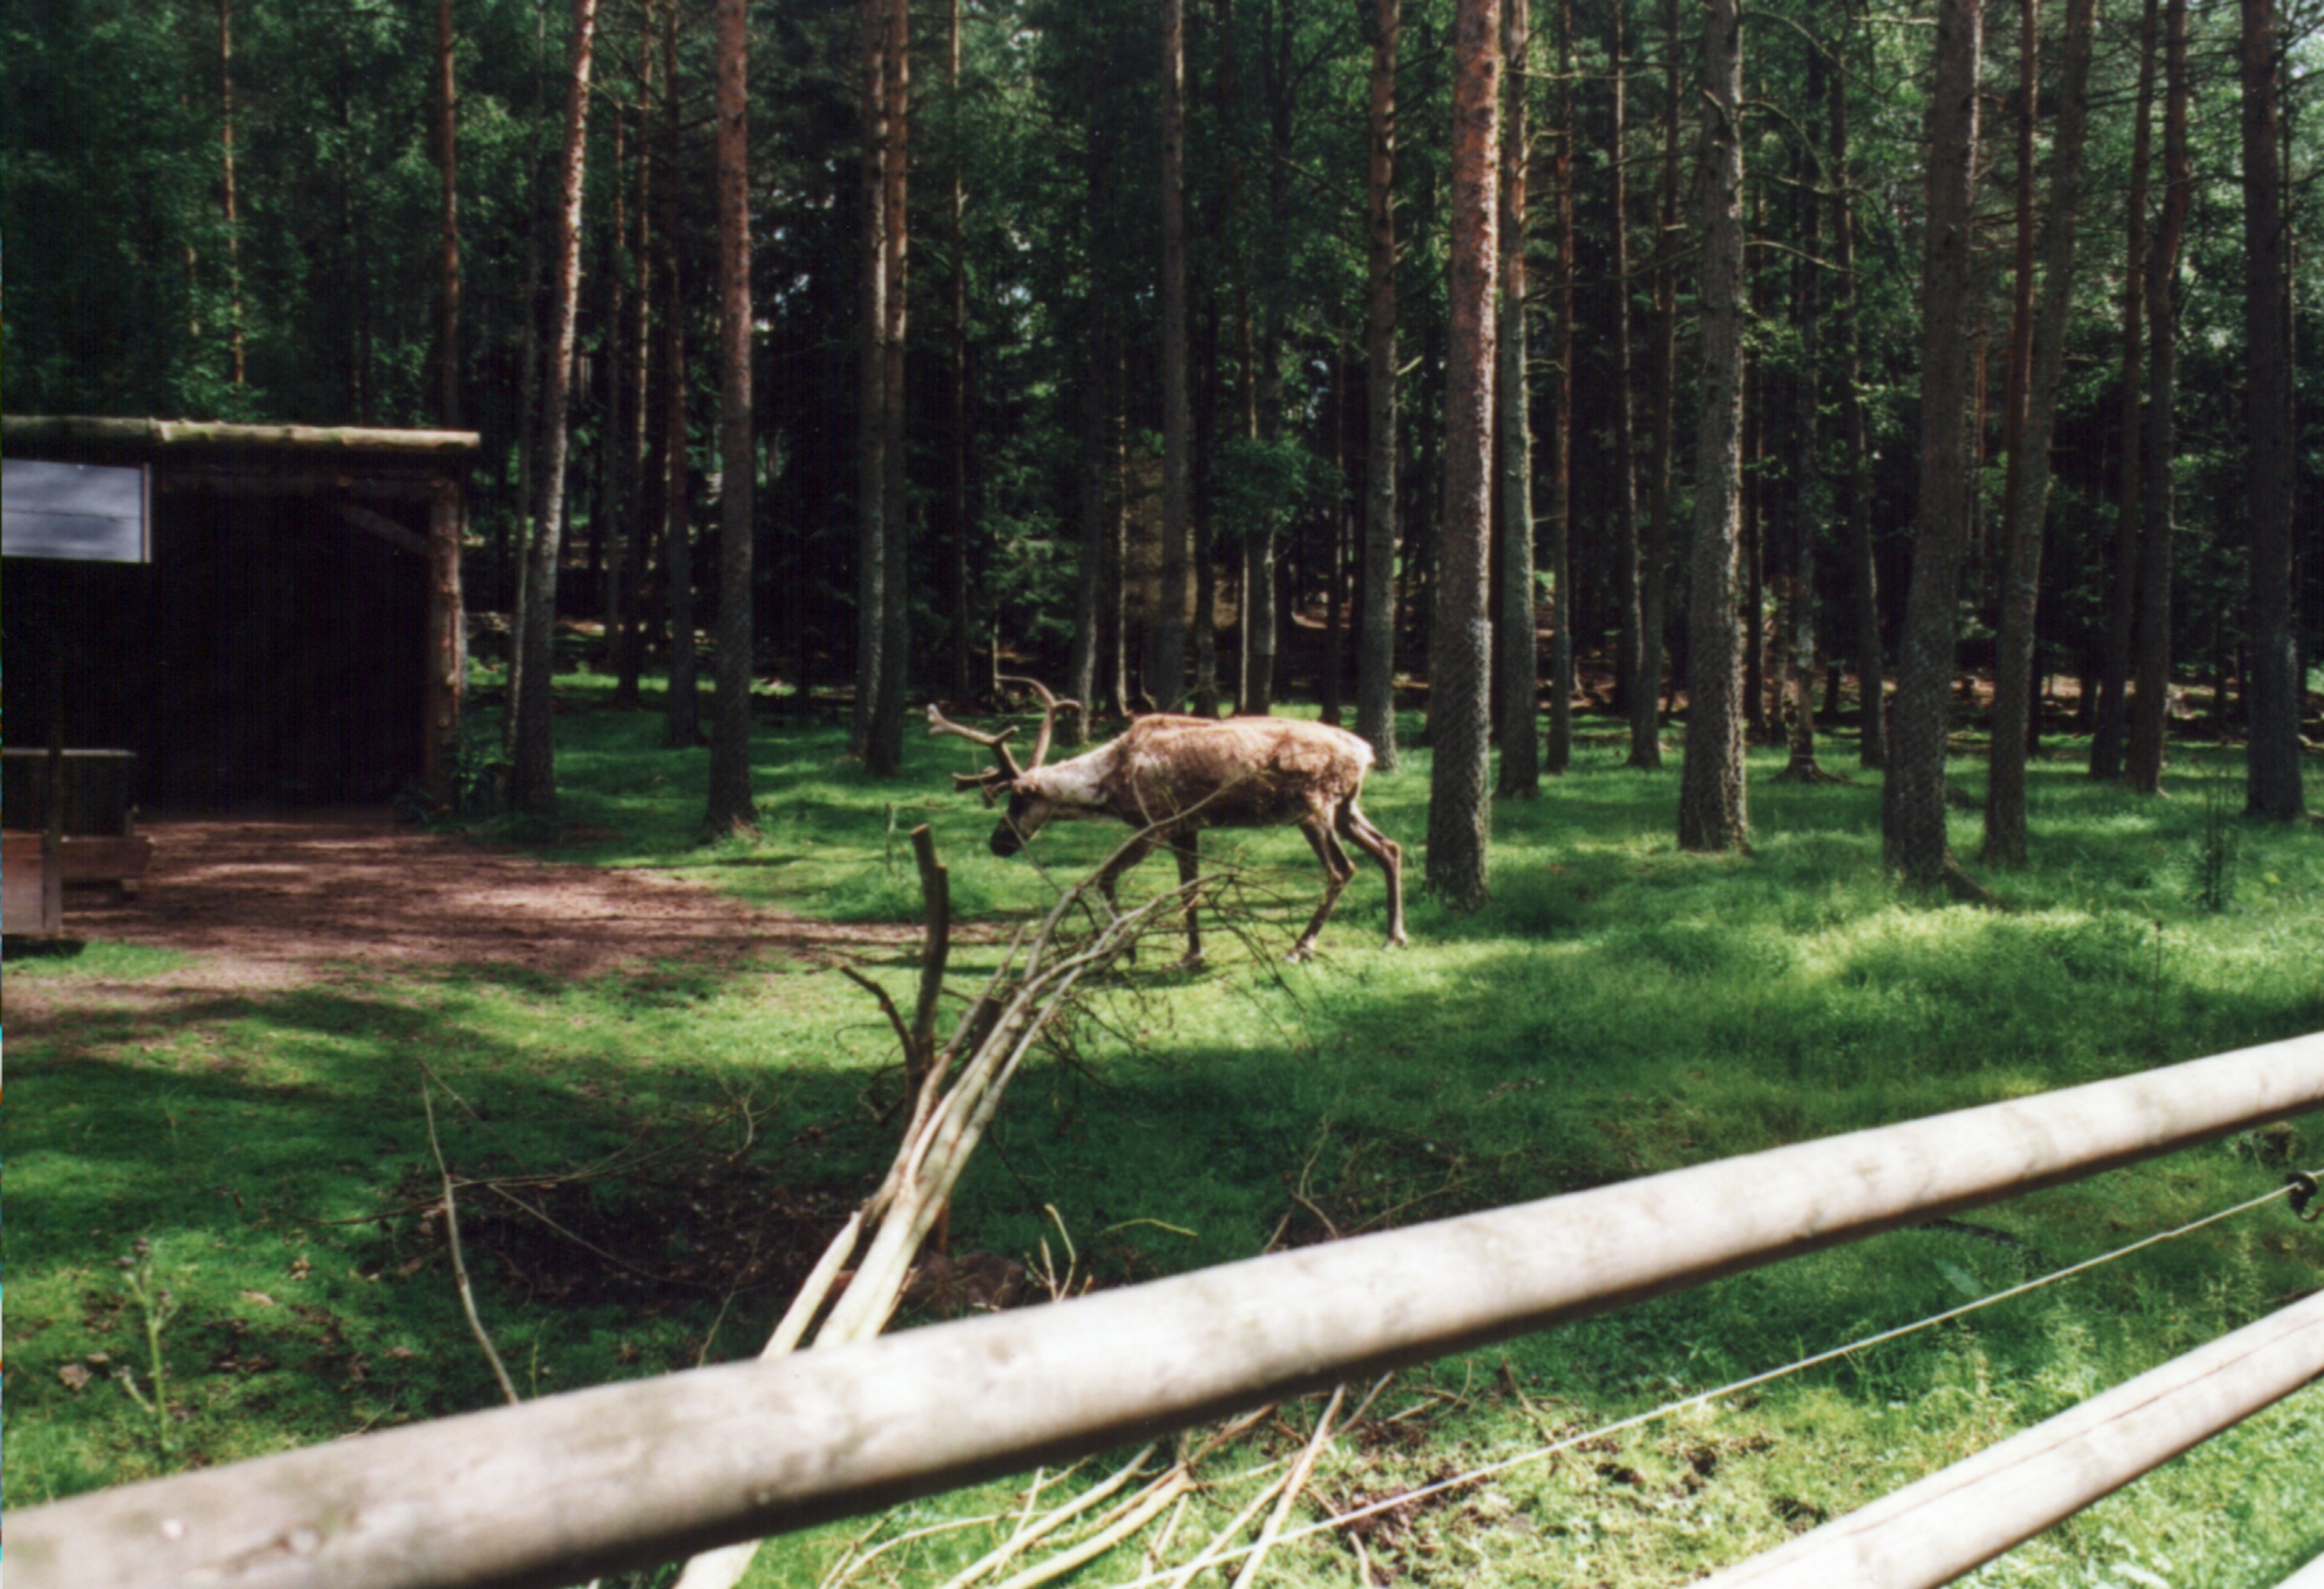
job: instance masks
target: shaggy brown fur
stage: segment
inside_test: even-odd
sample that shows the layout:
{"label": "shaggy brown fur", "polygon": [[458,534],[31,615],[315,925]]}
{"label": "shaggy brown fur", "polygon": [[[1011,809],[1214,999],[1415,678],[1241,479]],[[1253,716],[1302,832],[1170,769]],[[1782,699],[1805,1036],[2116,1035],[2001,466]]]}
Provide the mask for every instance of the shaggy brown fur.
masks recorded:
{"label": "shaggy brown fur", "polygon": [[[1167,844],[1178,859],[1182,885],[1198,876],[1198,836],[1203,827],[1296,826],[1305,834],[1326,873],[1325,895],[1288,958],[1305,960],[1354,869],[1340,840],[1354,844],[1383,867],[1389,891],[1389,947],[1405,945],[1398,846],[1363,816],[1357,802],[1373,756],[1369,744],[1354,734],[1310,721],[1268,717],[1217,719],[1157,715],[1137,718],[1122,734],[1098,749],[1053,766],[1037,765],[994,787],[1010,797],[1008,809],[991,841],[995,855],[1011,855],[1050,820],[1114,817],[1142,831],[1098,880],[1110,901],[1120,875]],[[1192,900],[1186,912],[1190,965],[1202,957]]]}

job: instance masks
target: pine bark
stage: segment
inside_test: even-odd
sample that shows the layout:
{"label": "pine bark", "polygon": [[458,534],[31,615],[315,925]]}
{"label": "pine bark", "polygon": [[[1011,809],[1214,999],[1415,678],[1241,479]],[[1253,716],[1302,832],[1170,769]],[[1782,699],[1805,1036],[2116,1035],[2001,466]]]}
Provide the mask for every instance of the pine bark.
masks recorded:
{"label": "pine bark", "polygon": [[1377,767],[1393,771],[1399,761],[1395,722],[1396,536],[1398,497],[1397,287],[1394,185],[1400,0],[1375,0],[1375,29],[1369,97],[1367,369],[1367,454],[1358,669],[1357,733],[1373,747]]}
{"label": "pine bark", "polygon": [[2188,132],[2190,89],[2187,63],[2189,23],[2187,0],[2168,0],[2164,18],[2163,193],[2158,231],[2145,262],[2145,315],[2148,330],[2147,398],[2142,461],[2142,535],[2136,684],[2125,782],[2134,792],[2159,793],[2167,749],[2175,493],[2176,281],[2191,190]]}
{"label": "pine bark", "polygon": [[460,358],[459,355],[460,257],[457,217],[456,94],[452,0],[438,0],[437,12],[436,139],[439,174],[439,256],[438,423],[443,430],[459,430]]}
{"label": "pine bark", "polygon": [[1161,580],[1149,625],[1145,683],[1147,694],[1158,709],[1175,711],[1185,699],[1189,533],[1191,516],[1192,420],[1188,380],[1188,300],[1185,229],[1185,0],[1163,0],[1162,100],[1162,392],[1164,427]]}
{"label": "pine bark", "polygon": [[1571,769],[1572,743],[1572,702],[1576,688],[1572,567],[1572,464],[1574,395],[1574,222],[1572,189],[1574,114],[1572,0],[1560,0],[1559,69],[1551,174],[1557,236],[1547,472],[1549,478],[1545,556],[1551,578],[1550,716],[1545,758],[1546,772],[1561,776]]}
{"label": "pine bark", "polygon": [[658,527],[662,544],[669,629],[669,653],[663,739],[668,747],[692,747],[701,741],[692,559],[691,490],[684,328],[685,295],[677,243],[677,184],[674,179],[680,128],[676,39],[678,5],[668,3],[662,13],[665,180],[661,183],[659,276],[666,297],[662,315],[662,447],[661,513]]}
{"label": "pine bark", "polygon": [[2144,0],[2127,218],[2123,328],[2121,456],[2115,567],[2095,710],[2089,773],[2094,780],[2111,781],[2120,778],[2128,728],[2128,688],[2137,608],[2143,497],[2143,425],[2145,268],[2153,94],[2157,77],[2161,7],[2158,0]]}
{"label": "pine bark", "polygon": [[1678,0],[1668,0],[1665,12],[1666,60],[1663,149],[1657,196],[1658,220],[1654,285],[1655,317],[1649,355],[1650,431],[1647,506],[1640,555],[1638,672],[1641,688],[1629,701],[1630,737],[1629,765],[1648,770],[1662,766],[1661,700],[1667,618],[1670,549],[1675,538],[1673,499],[1677,295],[1677,255],[1683,243],[1679,228],[1682,23]]}
{"label": "pine bark", "polygon": [[700,831],[706,839],[756,830],[750,777],[751,686],[753,657],[753,512],[756,467],[752,359],[752,325],[750,273],[747,0],[719,0],[716,14],[715,171],[720,305],[721,465],[719,586],[716,621],[715,696],[707,798]]}
{"label": "pine bark", "polygon": [[613,705],[632,709],[639,706],[645,630],[644,594],[650,527],[659,522],[648,513],[647,464],[650,428],[650,306],[654,291],[652,215],[655,193],[652,179],[656,161],[647,124],[653,87],[655,6],[649,3],[639,6],[641,29],[635,62],[635,99],[638,121],[638,153],[635,164],[635,236],[630,250],[638,279],[631,299],[631,320],[624,331],[631,383],[626,412],[629,431],[624,456],[627,512],[622,539],[624,554],[613,574],[615,598],[608,603],[616,684]]}
{"label": "pine bark", "polygon": [[1430,650],[1429,733],[1433,753],[1426,874],[1428,887],[1452,909],[1470,911],[1485,904],[1489,890],[1490,622],[1489,582],[1495,328],[1500,77],[1499,0],[1457,0],[1453,42],[1453,127],[1443,512]]}
{"label": "pine bark", "polygon": [[1688,652],[1688,712],[1682,771],[1678,841],[1684,850],[1720,852],[1742,846],[1748,837],[1742,689],[1743,634],[1738,614],[1741,482],[1743,268],[1741,108],[1742,94],[1741,22],[1737,0],[1709,0],[1705,39],[1706,142],[1703,243],[1701,286],[1704,374],[1698,432]]}
{"label": "pine bark", "polygon": [[910,656],[909,498],[906,435],[908,314],[909,18],[908,0],[890,0],[885,58],[886,139],[882,153],[882,241],[885,253],[886,321],[882,334],[881,426],[883,600],[878,680],[865,751],[866,770],[877,776],[896,776],[902,771],[905,699]]}
{"label": "pine bark", "polygon": [[2273,0],[2242,0],[2239,46],[2245,208],[2246,342],[2250,358],[2248,499],[2252,522],[2251,654],[2247,690],[2251,723],[2246,779],[2247,810],[2253,815],[2288,822],[2306,811],[2299,729],[2301,682],[2294,624],[2292,362],[2279,94],[2278,24]]}
{"label": "pine bark", "polygon": [[2018,0],[2018,86],[2015,98],[2013,124],[2015,141],[2014,242],[2015,254],[2011,293],[2012,317],[2006,374],[2001,439],[2006,457],[2004,503],[2015,498],[2024,462],[2026,418],[2032,375],[2035,253],[2034,190],[2035,181],[2034,150],[2039,103],[2039,0]]}
{"label": "pine bark", "polygon": [[[964,228],[964,131],[961,94],[963,26],[961,0],[949,0],[946,78],[951,170],[945,207],[949,251],[946,298],[948,315],[945,373],[945,506],[951,693],[957,701],[971,698],[974,692],[971,651],[968,550],[969,540],[967,379],[965,351],[967,316]],[[1098,148],[1093,118],[1091,143],[1093,162]],[[1085,734],[1086,716],[1079,717]]]}
{"label": "pine bark", "polygon": [[[223,207],[229,274],[229,343],[233,385],[239,390],[246,384],[246,371],[235,152],[235,123],[233,77],[232,0],[219,0],[218,19]],[[443,46],[442,69],[448,81],[449,63],[448,46]]]}
{"label": "pine bark", "polygon": [[857,651],[850,745],[854,754],[866,756],[882,673],[886,604],[885,335],[889,321],[885,215],[885,154],[888,139],[887,0],[858,0],[861,37],[860,116],[862,229],[859,237],[859,337],[857,463]]}
{"label": "pine bark", "polygon": [[1084,705],[1072,715],[1066,727],[1074,744],[1087,745],[1099,699],[1101,652],[1107,631],[1105,605],[1111,548],[1106,507],[1108,376],[1113,356],[1109,338],[1109,295],[1102,278],[1099,218],[1106,212],[1106,151],[1099,131],[1104,115],[1102,70],[1093,64],[1090,79],[1089,127],[1084,161],[1086,250],[1089,275],[1084,344],[1087,361],[1082,393],[1077,502],[1081,544],[1076,577],[1075,618],[1065,693]]}
{"label": "pine bark", "polygon": [[1504,0],[1502,45],[1507,71],[1507,115],[1502,133],[1500,211],[1501,275],[1497,349],[1495,417],[1499,433],[1500,581],[1496,668],[1501,682],[1499,796],[1529,799],[1539,794],[1540,744],[1536,730],[1539,686],[1536,624],[1532,448],[1526,319],[1528,309],[1526,266],[1531,46],[1529,0]]}
{"label": "pine bark", "polygon": [[556,808],[552,705],[553,644],[568,437],[567,420],[580,273],[580,231],[596,0],[574,0],[564,147],[554,245],[555,282],[542,399],[542,438],[538,498],[517,639],[519,663],[512,681],[511,710],[515,722],[510,796],[512,808],[526,818],[548,818]]}
{"label": "pine bark", "polygon": [[1914,882],[1932,883],[1960,875],[1947,845],[1945,782],[1948,716],[1955,649],[1955,596],[1969,509],[1973,395],[1970,368],[1975,312],[1970,276],[1982,16],[1976,0],[1941,0],[1927,133],[1928,172],[1923,282],[1922,437],[1914,550],[1883,805],[1884,858],[1888,865]]}
{"label": "pine bark", "polygon": [[1868,768],[1884,768],[1886,761],[1886,709],[1877,562],[1872,531],[1868,439],[1862,399],[1862,367],[1851,168],[1848,150],[1848,77],[1844,45],[1836,51],[1830,100],[1835,267],[1840,292],[1840,334],[1842,344],[1839,405],[1846,456],[1840,479],[1841,511],[1849,545],[1856,624],[1856,659],[1859,693],[1859,765]]}
{"label": "pine bark", "polygon": [[2006,548],[1998,637],[1983,859],[1989,864],[2019,867],[2027,864],[2026,771],[2034,679],[2035,622],[2051,467],[2051,450],[2072,290],[2095,20],[2095,0],[2068,0],[2048,201],[2040,240],[2041,303],[2031,331],[2025,419],[2020,440],[2024,467],[2011,470],[2006,509]]}
{"label": "pine bark", "polygon": [[1616,691],[1627,715],[1638,695],[1641,661],[1633,345],[1628,169],[1628,86],[1623,3],[1609,5],[1609,242],[1613,307],[1608,331],[1614,356],[1611,426],[1614,535],[1611,551],[1617,624]]}
{"label": "pine bark", "polygon": [[[1277,597],[1280,546],[1272,526],[1264,526],[1247,541],[1244,598],[1248,640],[1241,709],[1249,715],[1269,715],[1274,704],[1281,623]],[[1296,109],[1292,55],[1292,9],[1286,0],[1270,0],[1264,82],[1268,117],[1268,200],[1271,216],[1286,217],[1291,208],[1292,139]],[[1261,333],[1257,382],[1259,432],[1270,443],[1282,440],[1285,413],[1281,354],[1288,251],[1278,247],[1263,251]]]}
{"label": "pine bark", "polygon": [[[1818,765],[1815,742],[1816,563],[1824,505],[1819,450],[1821,360],[1821,185],[1825,174],[1812,149],[1803,143],[1796,152],[1794,203],[1800,258],[1793,262],[1794,320],[1801,331],[1801,358],[1794,377],[1789,470],[1790,565],[1783,605],[1789,703],[1788,762],[1781,776],[1787,781],[1814,782],[1825,778]],[[1820,43],[1809,42],[1806,100],[1814,105],[1823,94],[1824,60]]]}
{"label": "pine bark", "polygon": [[596,452],[596,502],[590,522],[589,572],[596,583],[603,636],[609,650],[615,645],[621,620],[619,569],[623,559],[622,524],[624,510],[621,461],[626,439],[623,410],[626,379],[626,346],[622,334],[627,312],[627,288],[622,256],[627,241],[627,195],[623,186],[628,151],[626,125],[618,100],[608,107],[612,124],[611,180],[612,217],[606,234],[604,260],[605,294],[601,341],[603,381]]}

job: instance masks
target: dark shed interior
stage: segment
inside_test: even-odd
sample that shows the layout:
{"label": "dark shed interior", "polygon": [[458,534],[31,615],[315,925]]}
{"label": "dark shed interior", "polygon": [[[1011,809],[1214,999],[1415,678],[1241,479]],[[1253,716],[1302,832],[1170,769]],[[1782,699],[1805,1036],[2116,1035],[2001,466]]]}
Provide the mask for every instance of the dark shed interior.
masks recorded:
{"label": "dark shed interior", "polygon": [[[10,747],[44,746],[60,709],[66,746],[125,748],[137,756],[132,799],[150,812],[384,800],[427,773],[430,635],[428,477],[407,473],[389,481],[402,495],[363,493],[381,480],[317,474],[312,457],[290,449],[225,453],[215,448],[137,459],[154,463],[148,565],[10,559],[5,572],[5,657],[0,657],[0,707]],[[84,447],[74,461],[104,461]]]}

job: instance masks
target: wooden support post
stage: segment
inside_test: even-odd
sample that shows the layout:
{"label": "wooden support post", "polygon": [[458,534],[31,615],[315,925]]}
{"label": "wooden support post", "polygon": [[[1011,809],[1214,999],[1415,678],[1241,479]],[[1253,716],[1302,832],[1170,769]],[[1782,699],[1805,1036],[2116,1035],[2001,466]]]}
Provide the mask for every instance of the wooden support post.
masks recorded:
{"label": "wooden support post", "polygon": [[[63,872],[62,842],[64,828],[64,676],[69,663],[65,633],[72,603],[62,602],[51,616],[51,664],[48,696],[49,725],[46,773],[47,807],[41,855],[42,878],[39,934],[51,938],[61,934]],[[60,571],[69,584],[79,570],[69,567]]]}
{"label": "wooden support post", "polygon": [[1843,1584],[1858,1589],[1934,1589],[1968,1573],[2193,1446],[2324,1375],[2324,1294],[2317,1294],[2114,1388],[2040,1425],[1709,1579],[1702,1589],[1806,1589]]}
{"label": "wooden support post", "polygon": [[457,478],[438,478],[430,501],[429,530],[426,548],[428,559],[427,650],[424,709],[423,781],[431,798],[443,807],[456,803],[455,782],[465,691],[465,617],[460,577],[460,550],[465,520],[465,494]]}

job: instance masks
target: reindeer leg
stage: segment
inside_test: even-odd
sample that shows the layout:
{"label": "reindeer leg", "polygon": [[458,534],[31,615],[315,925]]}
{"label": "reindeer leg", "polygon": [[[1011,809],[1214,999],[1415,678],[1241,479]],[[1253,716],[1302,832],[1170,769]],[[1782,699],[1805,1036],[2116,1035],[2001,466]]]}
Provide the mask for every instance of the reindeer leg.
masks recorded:
{"label": "reindeer leg", "polygon": [[1387,878],[1390,915],[1388,934],[1385,947],[1392,948],[1406,947],[1409,941],[1405,929],[1401,882],[1401,848],[1362,816],[1355,801],[1351,799],[1340,810],[1337,821],[1339,830],[1381,865]]}
{"label": "reindeer leg", "polygon": [[1199,830],[1191,828],[1167,841],[1177,861],[1181,888],[1187,890],[1185,910],[1188,944],[1187,955],[1172,969],[1191,970],[1200,968],[1204,962],[1199,936],[1195,899],[1191,888],[1199,877]]}
{"label": "reindeer leg", "polygon": [[[1141,836],[1126,847],[1097,875],[1096,883],[1110,910],[1116,915],[1120,914],[1116,887],[1120,877],[1146,859],[1158,842],[1150,836]],[[1136,957],[1136,944],[1133,938],[1125,953],[1125,959],[1134,964]]]}
{"label": "reindeer leg", "polygon": [[1305,929],[1286,958],[1290,963],[1300,963],[1311,957],[1321,929],[1335,905],[1338,897],[1353,875],[1353,866],[1332,831],[1320,818],[1313,817],[1298,824],[1325,870],[1325,892]]}

